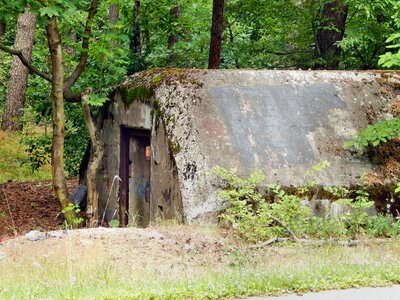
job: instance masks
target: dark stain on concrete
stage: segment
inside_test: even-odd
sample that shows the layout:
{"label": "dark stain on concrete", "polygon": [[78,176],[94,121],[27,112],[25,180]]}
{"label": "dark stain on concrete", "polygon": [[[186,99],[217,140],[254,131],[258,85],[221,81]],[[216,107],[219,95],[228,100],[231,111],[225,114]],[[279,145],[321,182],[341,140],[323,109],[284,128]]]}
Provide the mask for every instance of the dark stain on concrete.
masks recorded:
{"label": "dark stain on concrete", "polygon": [[313,161],[314,154],[307,138],[308,134],[315,131],[317,127],[327,123],[328,110],[338,108],[346,108],[345,102],[340,99],[334,86],[330,84],[315,84],[307,86],[282,85],[238,87],[232,86],[214,87],[210,90],[213,100],[216,104],[223,118],[231,140],[240,157],[241,163],[249,169],[267,165],[275,168],[298,165]]}

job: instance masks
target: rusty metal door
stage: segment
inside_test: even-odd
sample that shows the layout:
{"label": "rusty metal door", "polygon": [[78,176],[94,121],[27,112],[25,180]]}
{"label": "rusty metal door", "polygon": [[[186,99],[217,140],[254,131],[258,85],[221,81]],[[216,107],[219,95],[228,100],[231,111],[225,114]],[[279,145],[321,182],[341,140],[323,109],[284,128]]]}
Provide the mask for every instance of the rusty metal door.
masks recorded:
{"label": "rusty metal door", "polygon": [[136,129],[122,128],[121,135],[121,154],[120,167],[122,180],[120,194],[120,218],[121,224],[125,226],[128,224],[144,227],[148,225],[150,221],[150,162],[151,156],[150,135],[150,131]]}

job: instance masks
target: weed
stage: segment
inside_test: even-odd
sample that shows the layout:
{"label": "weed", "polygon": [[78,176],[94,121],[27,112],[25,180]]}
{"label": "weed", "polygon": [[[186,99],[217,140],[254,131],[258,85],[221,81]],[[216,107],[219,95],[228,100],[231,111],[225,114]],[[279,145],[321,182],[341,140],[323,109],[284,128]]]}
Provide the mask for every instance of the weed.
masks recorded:
{"label": "weed", "polygon": [[[400,222],[389,216],[383,216],[373,219],[366,213],[366,209],[372,206],[373,202],[369,200],[369,195],[365,189],[365,185],[360,185],[354,193],[344,187],[333,187],[321,186],[316,182],[310,180],[310,176],[330,165],[326,162],[317,165],[305,174],[306,182],[304,186],[297,186],[293,192],[285,191],[280,185],[274,184],[267,185],[270,194],[274,195],[274,203],[268,203],[265,198],[259,191],[258,186],[262,185],[265,178],[264,174],[259,171],[254,172],[248,179],[241,179],[232,172],[219,167],[214,168],[212,172],[221,178],[225,183],[225,188],[218,194],[230,204],[225,212],[220,216],[222,221],[231,226],[239,236],[250,242],[256,242],[273,238],[290,237],[296,240],[300,237],[331,238],[348,238],[361,235],[393,237],[399,234]],[[342,216],[334,218],[329,216],[323,217],[312,216],[310,209],[301,203],[309,191],[317,186],[334,197],[340,198],[335,202],[347,206],[350,210]],[[355,194],[355,198],[350,198],[350,194]]]}
{"label": "weed", "polygon": [[[80,204],[75,204],[69,203],[68,206],[61,210],[61,212],[64,214],[73,211],[77,214],[81,211],[79,205]],[[71,225],[74,227],[75,227],[82,223],[85,220],[81,217],[74,217],[73,221],[72,219],[72,224],[69,225]]]}

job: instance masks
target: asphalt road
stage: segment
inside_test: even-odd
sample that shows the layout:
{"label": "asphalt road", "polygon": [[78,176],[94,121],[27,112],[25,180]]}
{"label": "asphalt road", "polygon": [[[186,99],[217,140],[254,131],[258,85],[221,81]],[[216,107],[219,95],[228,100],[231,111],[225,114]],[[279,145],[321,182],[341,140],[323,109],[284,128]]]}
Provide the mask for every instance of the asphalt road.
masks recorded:
{"label": "asphalt road", "polygon": [[395,286],[376,288],[364,288],[356,289],[338,290],[326,291],[315,293],[307,293],[300,295],[274,296],[262,297],[258,297],[246,298],[249,300],[360,300],[400,300],[400,284]]}

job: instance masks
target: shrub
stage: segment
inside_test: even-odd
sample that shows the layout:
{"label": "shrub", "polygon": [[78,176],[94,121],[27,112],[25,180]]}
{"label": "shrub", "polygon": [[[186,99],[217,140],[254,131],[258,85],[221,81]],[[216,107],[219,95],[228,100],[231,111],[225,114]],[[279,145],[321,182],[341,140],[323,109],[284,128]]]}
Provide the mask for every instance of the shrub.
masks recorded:
{"label": "shrub", "polygon": [[[272,184],[268,185],[268,194],[274,195],[274,201],[270,204],[259,191],[262,184],[265,180],[265,175],[260,171],[253,172],[248,179],[239,178],[233,171],[228,171],[220,167],[216,167],[211,171],[224,181],[224,188],[219,194],[229,205],[225,212],[220,216],[221,220],[231,226],[240,237],[250,242],[254,242],[283,237],[291,237],[295,239],[303,237],[326,238],[335,238],[354,237],[361,234],[366,234],[372,237],[394,237],[400,233],[400,222],[391,216],[384,216],[370,217],[364,210],[374,204],[369,198],[369,194],[365,190],[365,186],[361,185],[355,192],[355,199],[343,198],[336,201],[349,207],[351,211],[338,218],[312,216],[310,209],[302,203],[304,195],[318,183],[307,183],[303,186],[298,186],[295,191],[290,193],[284,190],[280,185]],[[337,197],[350,195],[351,191],[342,187],[321,187],[326,191]],[[318,171],[323,168],[313,168]]]}

